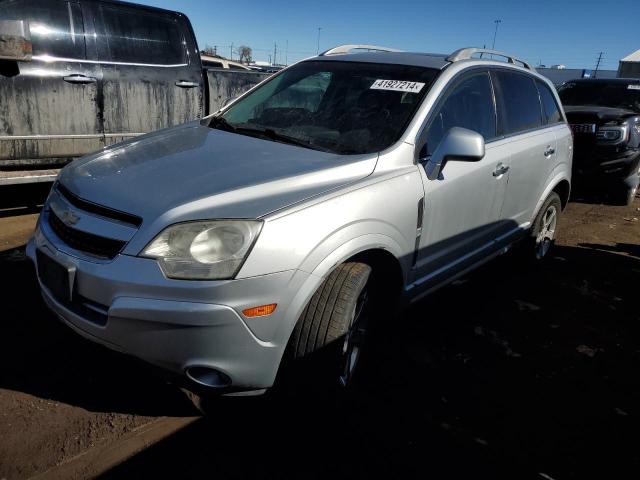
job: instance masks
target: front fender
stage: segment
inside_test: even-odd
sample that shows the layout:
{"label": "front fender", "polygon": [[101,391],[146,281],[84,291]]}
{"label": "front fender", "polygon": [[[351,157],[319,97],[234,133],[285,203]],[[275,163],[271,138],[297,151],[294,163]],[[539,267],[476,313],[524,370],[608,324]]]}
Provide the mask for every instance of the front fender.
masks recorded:
{"label": "front fender", "polygon": [[[330,253],[313,264],[312,258],[318,258],[311,255],[305,263],[311,271],[299,288],[296,294],[288,306],[286,312],[283,316],[283,321],[279,323],[274,335],[280,344],[285,345],[304,309],[324,280],[335,267],[357,254],[372,249],[381,249],[386,250],[399,259],[403,258],[401,245],[392,238],[383,234],[364,234],[349,239],[339,244],[334,243],[335,237],[331,237],[325,240],[324,245],[329,248]],[[405,265],[402,265],[403,275],[406,279],[407,272]],[[320,251],[325,250],[319,246],[316,250]],[[410,254],[403,256],[410,258]]]}

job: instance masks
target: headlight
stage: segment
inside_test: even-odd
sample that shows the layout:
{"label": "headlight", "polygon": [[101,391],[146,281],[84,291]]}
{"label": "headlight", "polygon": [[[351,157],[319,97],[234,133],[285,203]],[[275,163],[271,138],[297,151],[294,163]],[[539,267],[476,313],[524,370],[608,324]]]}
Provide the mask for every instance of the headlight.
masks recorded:
{"label": "headlight", "polygon": [[602,127],[597,130],[596,137],[599,141],[611,142],[622,141],[627,141],[627,136],[628,130],[626,125],[621,126]]}
{"label": "headlight", "polygon": [[201,221],[181,223],[167,227],[142,251],[141,256],[157,259],[162,270],[167,277],[178,279],[207,280],[234,278],[258,236],[262,227],[262,221],[234,220],[221,220],[219,221]]}

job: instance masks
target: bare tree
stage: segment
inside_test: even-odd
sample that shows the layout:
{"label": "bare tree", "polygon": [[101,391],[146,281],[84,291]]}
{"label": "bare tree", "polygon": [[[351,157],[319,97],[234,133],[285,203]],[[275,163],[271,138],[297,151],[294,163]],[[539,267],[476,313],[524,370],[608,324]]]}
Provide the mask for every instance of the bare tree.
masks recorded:
{"label": "bare tree", "polygon": [[252,49],[249,47],[245,45],[241,45],[241,46],[237,48],[237,53],[239,58],[239,62],[242,63],[249,64],[252,60]]}
{"label": "bare tree", "polygon": [[201,53],[212,56],[218,57],[220,56],[217,51],[217,46],[211,47],[210,45],[206,45],[204,49],[204,50],[201,51]]}

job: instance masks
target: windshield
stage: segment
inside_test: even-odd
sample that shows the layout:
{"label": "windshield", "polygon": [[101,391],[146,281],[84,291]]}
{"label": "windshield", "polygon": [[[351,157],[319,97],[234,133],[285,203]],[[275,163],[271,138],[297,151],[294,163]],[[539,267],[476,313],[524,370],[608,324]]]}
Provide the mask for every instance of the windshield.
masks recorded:
{"label": "windshield", "polygon": [[633,84],[606,82],[569,82],[560,87],[559,94],[561,100],[564,105],[593,105],[629,109],[636,111],[640,111],[640,84]]}
{"label": "windshield", "polygon": [[408,124],[437,74],[438,70],[413,66],[331,61],[307,61],[294,66],[266,82],[244,98],[240,100],[220,116],[212,119],[210,126],[234,132],[341,154],[358,154],[375,152],[385,149],[398,139]]}

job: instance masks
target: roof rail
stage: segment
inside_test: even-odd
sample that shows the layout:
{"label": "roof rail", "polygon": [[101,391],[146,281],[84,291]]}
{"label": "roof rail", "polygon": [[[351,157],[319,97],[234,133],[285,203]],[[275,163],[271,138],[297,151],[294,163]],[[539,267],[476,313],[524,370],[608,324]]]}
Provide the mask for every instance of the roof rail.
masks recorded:
{"label": "roof rail", "polygon": [[321,53],[320,56],[343,54],[349,53],[352,50],[358,49],[363,50],[375,51],[388,52],[400,52],[401,50],[394,49],[386,47],[372,45],[360,44],[345,44],[330,49]]}
{"label": "roof rail", "polygon": [[530,70],[535,70],[530,63],[511,55],[498,51],[489,49],[469,47],[470,48],[464,48],[457,50],[445,59],[451,63],[462,60],[471,59],[476,54],[486,54],[506,58],[508,63],[514,64],[517,62],[522,64],[526,68]]}

